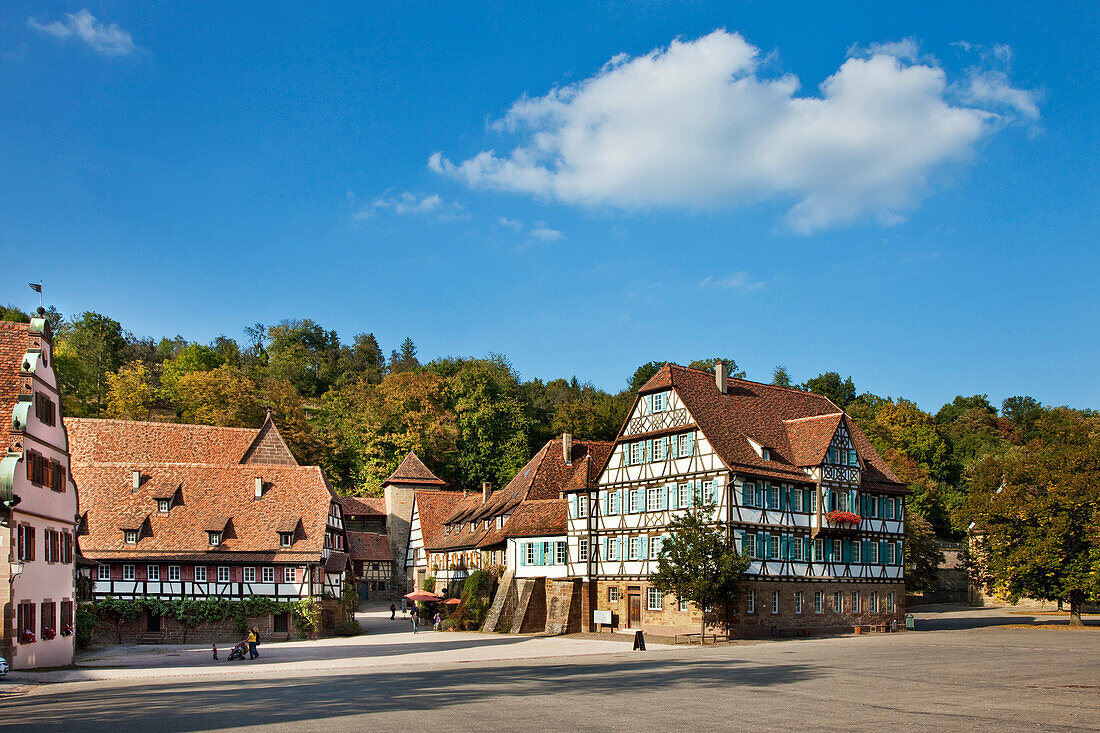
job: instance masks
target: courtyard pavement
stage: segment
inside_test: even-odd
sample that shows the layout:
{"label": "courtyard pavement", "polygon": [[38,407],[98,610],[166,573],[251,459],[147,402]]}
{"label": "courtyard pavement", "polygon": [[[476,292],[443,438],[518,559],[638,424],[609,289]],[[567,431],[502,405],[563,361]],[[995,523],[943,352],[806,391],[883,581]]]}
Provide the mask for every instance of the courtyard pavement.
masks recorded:
{"label": "courtyard pavement", "polygon": [[263,645],[263,663],[198,663],[167,648],[137,655],[144,666],[113,667],[114,662],[133,662],[134,653],[119,649],[86,659],[77,673],[118,675],[113,678],[38,684],[0,685],[0,706],[4,730],[129,731],[261,730],[265,731],[414,730],[798,730],[883,731],[903,726],[937,731],[1100,730],[1100,629],[1019,628],[1020,624],[1064,619],[1011,609],[949,608],[917,611],[918,632],[792,639],[700,647],[656,647],[633,653],[628,640],[516,637],[389,630],[388,614],[367,613],[370,634],[355,639]]}

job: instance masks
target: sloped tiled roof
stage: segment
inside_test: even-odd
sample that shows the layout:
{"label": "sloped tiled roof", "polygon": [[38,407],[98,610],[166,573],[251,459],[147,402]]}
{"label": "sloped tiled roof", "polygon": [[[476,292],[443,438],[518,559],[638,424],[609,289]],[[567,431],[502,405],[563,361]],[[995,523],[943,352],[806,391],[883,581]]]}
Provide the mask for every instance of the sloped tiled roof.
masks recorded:
{"label": "sloped tiled roof", "polygon": [[348,531],[349,553],[353,560],[368,561],[393,561],[388,535],[383,534],[355,531]]}
{"label": "sloped tiled roof", "polygon": [[[80,551],[91,560],[130,557],[187,557],[239,559],[246,554],[278,561],[320,562],[329,511],[334,495],[317,466],[143,464],[142,471],[152,476],[150,482],[134,492],[129,462],[91,464],[74,462],[71,468],[85,515],[81,528]],[[181,487],[168,515],[158,513],[155,492],[146,487],[160,481]],[[145,514],[143,534],[137,545],[126,545],[120,527]],[[278,532],[289,526],[299,527],[292,548],[280,548]],[[221,546],[210,548],[206,529],[225,529]],[[261,476],[266,488],[260,500],[254,497],[254,479]]]}
{"label": "sloped tiled roof", "polygon": [[22,360],[31,341],[28,323],[0,322],[0,438],[4,442],[0,448],[6,450],[11,444],[12,437],[10,431],[12,413],[24,384],[24,379],[21,373]]}
{"label": "sloped tiled roof", "polygon": [[451,513],[458,502],[462,500],[464,493],[452,490],[425,489],[414,491],[414,500],[420,524],[422,537],[425,548],[435,552],[440,545],[443,534],[443,519]]}
{"label": "sloped tiled roof", "polygon": [[567,499],[528,500],[519,505],[505,524],[503,532],[506,537],[552,536],[566,534],[568,524]]}
{"label": "sloped tiled roof", "polygon": [[396,483],[422,485],[435,485],[442,486],[446,483],[431,472],[414,452],[410,452],[394,472],[383,482],[383,486]]}
{"label": "sloped tiled roof", "polygon": [[347,553],[339,551],[332,551],[325,563],[325,572],[331,574],[343,572],[347,568],[349,556]]}
{"label": "sloped tiled roof", "polygon": [[[566,462],[561,437],[547,442],[504,488],[494,491],[486,502],[481,493],[473,493],[456,502],[452,511],[442,522],[451,529],[441,533],[439,550],[455,550],[492,547],[505,541],[511,530],[511,524],[524,505],[532,501],[558,500],[563,492],[588,489],[592,487],[608,461],[614,446],[614,442],[577,440],[572,440],[571,461]],[[501,516],[509,517],[500,527],[497,518]],[[474,529],[470,530],[469,522],[474,522]],[[487,528],[485,523],[486,519],[490,520]]]}
{"label": "sloped tiled roof", "polygon": [[386,517],[386,512],[385,499],[380,497],[342,497],[338,499],[345,516],[355,516]]}
{"label": "sloped tiled roof", "polygon": [[785,420],[786,429],[791,449],[792,464],[801,467],[815,466],[820,465],[843,417],[843,413],[838,412],[826,415]]}
{"label": "sloped tiled roof", "polygon": [[74,463],[104,463],[127,462],[139,467],[147,463],[239,464],[261,431],[255,428],[233,428],[173,423],[65,417],[64,423],[68,433],[71,458]]}
{"label": "sloped tiled roof", "polygon": [[[810,480],[797,461],[806,459],[804,442],[816,444],[817,437],[807,440],[796,430],[797,457],[788,428],[789,421],[804,418],[822,418],[843,412],[827,397],[805,391],[731,378],[727,380],[727,395],[718,391],[713,373],[666,363],[643,387],[640,392],[673,387],[721,459],[731,468],[756,475],[804,482]],[[862,473],[863,485],[877,490],[904,491],[905,487],[873,447],[856,424],[846,418],[854,446],[867,467]],[[749,442],[749,438],[770,449],[772,460],[764,461]]]}

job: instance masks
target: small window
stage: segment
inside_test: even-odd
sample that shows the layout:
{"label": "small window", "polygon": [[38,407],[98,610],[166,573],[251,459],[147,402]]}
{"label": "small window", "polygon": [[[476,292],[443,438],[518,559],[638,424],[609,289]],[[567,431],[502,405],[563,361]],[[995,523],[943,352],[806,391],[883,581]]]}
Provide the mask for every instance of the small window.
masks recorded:
{"label": "small window", "polygon": [[291,583],[296,582],[296,568],[292,567],[284,567],[284,582]]}
{"label": "small window", "polygon": [[678,602],[679,606],[679,611],[684,612],[689,611],[689,607],[690,605],[688,600],[680,598]]}
{"label": "small window", "polygon": [[[588,516],[588,507],[589,497],[584,494],[579,495],[578,512],[578,518],[584,518]],[[501,518],[501,522],[503,522],[503,515]]]}
{"label": "small window", "polygon": [[170,507],[170,500],[166,499],[158,499],[157,502],[158,509],[158,513],[163,514],[168,514]]}
{"label": "small window", "polygon": [[217,582],[222,583],[226,583],[230,582],[230,568],[226,566],[219,566],[217,569]]}
{"label": "small window", "polygon": [[630,443],[630,464],[639,464],[643,462],[644,454],[644,445],[642,441]]}
{"label": "small window", "polygon": [[767,461],[771,461],[771,454],[769,448],[761,448],[761,454],[762,460]]}
{"label": "small window", "polygon": [[608,601],[613,603],[618,602],[619,598],[619,588],[616,586],[610,586],[608,589]]}
{"label": "small window", "polygon": [[105,581],[109,581],[111,578],[110,566],[102,564],[98,566],[98,580]]}
{"label": "small window", "polygon": [[751,558],[757,558],[756,541],[756,534],[747,531],[742,538],[742,554]]}
{"label": "small window", "polygon": [[780,537],[777,535],[773,535],[769,537],[767,552],[768,559],[775,559],[779,557],[780,551]]}
{"label": "small window", "polygon": [[534,543],[524,543],[525,565],[536,565],[536,552]]}
{"label": "small window", "polygon": [[651,611],[658,611],[663,610],[663,596],[657,588],[649,587],[647,590],[647,609]]}
{"label": "small window", "polygon": [[843,611],[842,602],[842,593],[838,591],[834,593],[834,609],[833,609],[836,613],[840,613]]}
{"label": "small window", "polygon": [[832,548],[832,558],[833,562],[841,562],[843,555],[842,546],[843,548],[842,540],[834,538]]}
{"label": "small window", "polygon": [[861,543],[858,539],[851,542],[851,555],[853,563],[861,563]]}
{"label": "small window", "polygon": [[663,547],[664,537],[662,536],[654,536],[649,538],[649,560],[658,560]]}
{"label": "small window", "polygon": [[208,533],[210,546],[218,546],[221,544],[222,536],[222,532],[218,531],[210,531]]}
{"label": "small window", "polygon": [[795,613],[797,614],[802,614],[803,595],[803,591],[798,591],[794,593]]}
{"label": "small window", "polygon": [[872,592],[869,596],[869,611],[873,613],[877,612],[878,610],[877,594]]}
{"label": "small window", "polygon": [[687,508],[693,505],[691,494],[691,483],[682,483],[678,485],[678,506],[681,508]]}
{"label": "small window", "polygon": [[788,550],[791,560],[796,561],[803,561],[803,539],[797,536],[788,538]]}
{"label": "small window", "polygon": [[588,562],[588,538],[580,538],[578,548],[578,562]]}
{"label": "small window", "polygon": [[559,565],[565,565],[567,562],[567,544],[563,541],[556,542],[555,562]]}
{"label": "small window", "polygon": [[629,552],[628,559],[633,560],[639,559],[640,538],[635,536],[629,539]]}
{"label": "small window", "polygon": [[823,591],[814,591],[814,613],[823,613]]}
{"label": "small window", "polygon": [[293,533],[287,532],[280,533],[280,547],[291,547],[293,544],[293,540],[294,538]]}
{"label": "small window", "polygon": [[248,583],[254,583],[256,580],[256,568],[252,567],[245,567],[243,570],[243,582]]}
{"label": "small window", "polygon": [[662,392],[652,394],[652,412],[662,412],[665,408],[665,402],[666,394]]}
{"label": "small window", "polygon": [[876,564],[879,562],[878,551],[878,543],[873,541],[868,543],[867,563]]}
{"label": "small window", "polygon": [[168,568],[168,580],[171,582],[176,582],[180,581],[181,577],[181,571],[180,566],[174,565],[169,565]]}
{"label": "small window", "polygon": [[160,567],[157,565],[147,565],[147,580],[152,581],[160,581]]}
{"label": "small window", "polygon": [[139,534],[138,530],[125,530],[124,535],[124,539],[126,544],[135,544],[138,542]]}
{"label": "small window", "polygon": [[748,590],[746,593],[746,611],[751,614],[755,612],[755,592],[752,590]]}
{"label": "small window", "polygon": [[133,581],[136,577],[135,566],[131,564],[124,564],[122,570],[123,580],[129,581]]}
{"label": "small window", "polygon": [[771,602],[771,614],[779,614],[779,590],[774,590],[776,591],[772,591]]}
{"label": "small window", "polygon": [[687,457],[692,455],[694,451],[694,433],[687,433],[679,436],[679,457]]}
{"label": "small window", "polygon": [[886,611],[889,613],[893,613],[895,609],[894,606],[894,593],[889,591],[886,595]]}
{"label": "small window", "polygon": [[637,513],[640,509],[639,503],[640,503],[641,490],[631,490],[629,493],[629,513]]}
{"label": "small window", "polygon": [[608,515],[615,515],[620,513],[621,495],[618,491],[613,491],[607,493],[607,499]]}
{"label": "small window", "polygon": [[822,562],[824,558],[823,547],[823,540],[819,538],[814,540],[813,547],[813,562]]}
{"label": "small window", "polygon": [[205,583],[207,580],[207,566],[194,566],[194,582]]}
{"label": "small window", "polygon": [[261,577],[263,583],[274,583],[275,572],[274,571],[274,567],[263,567],[261,571]]}
{"label": "small window", "polygon": [[851,609],[852,613],[860,613],[860,599],[858,591],[851,591]]}

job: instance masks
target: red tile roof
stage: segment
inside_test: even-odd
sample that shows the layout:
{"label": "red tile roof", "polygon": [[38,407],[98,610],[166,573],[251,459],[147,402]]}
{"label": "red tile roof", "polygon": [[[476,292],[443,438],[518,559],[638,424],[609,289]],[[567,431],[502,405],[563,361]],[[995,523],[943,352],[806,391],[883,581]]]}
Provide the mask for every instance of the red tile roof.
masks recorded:
{"label": "red tile roof", "polygon": [[338,499],[345,516],[364,516],[385,518],[387,515],[385,502],[385,498],[367,497],[342,497]]}
{"label": "red tile roof", "polygon": [[443,535],[443,519],[453,512],[455,505],[463,499],[463,493],[458,491],[425,489],[414,491],[414,499],[416,510],[419,520],[423,542],[426,549],[430,551],[436,551],[440,546]]}
{"label": "red tile roof", "polygon": [[839,425],[844,416],[841,412],[826,415],[792,419],[784,421],[791,449],[792,462],[799,467],[817,466],[821,464]]}
{"label": "red tile roof", "polygon": [[0,322],[0,437],[3,441],[1,448],[6,449],[11,446],[12,437],[10,432],[12,412],[22,391],[29,394],[30,388],[24,388],[25,380],[21,372],[21,366],[25,354],[32,341],[29,331],[29,324],[22,323]]}
{"label": "red tile roof", "polygon": [[66,417],[64,421],[69,437],[69,447],[73,462],[90,463],[104,463],[127,462],[139,467],[146,463],[239,464],[261,432],[256,428],[232,428],[187,424]]}
{"label": "red tile roof", "polygon": [[[80,493],[80,505],[85,512],[79,543],[82,554],[93,560],[131,556],[147,557],[196,556],[229,559],[234,553],[259,553],[274,560],[318,562],[322,554],[326,525],[333,494],[318,467],[260,465],[205,465],[147,464],[142,468],[156,479],[180,487],[168,515],[158,513],[156,499],[146,486],[132,492],[131,470],[125,462],[93,465],[73,463],[72,472]],[[121,528],[132,529],[134,519],[147,516],[138,545],[126,545]],[[280,548],[278,532],[297,527],[293,548]],[[210,548],[206,530],[223,530],[222,545]],[[254,477],[261,476],[267,489],[259,500],[254,497]]]}
{"label": "red tile roof", "polygon": [[[826,397],[805,391],[731,378],[727,380],[727,394],[719,393],[713,373],[667,363],[639,392],[674,387],[690,413],[719,456],[731,469],[761,476],[807,482],[809,478],[797,462],[816,449],[820,434],[814,429],[810,437],[800,428],[795,427],[794,446],[788,427],[793,420],[837,415],[841,410]],[[901,492],[906,488],[873,447],[856,424],[845,417],[855,448],[867,466],[862,473],[863,486],[877,490]],[[749,442],[748,437],[770,450],[772,460],[764,461]],[[620,442],[630,441],[630,436],[620,436]]]}
{"label": "red tile roof", "polygon": [[350,557],[354,560],[369,561],[384,561],[389,562],[393,560],[388,536],[383,534],[355,531],[347,531]]}
{"label": "red tile roof", "polygon": [[563,499],[526,500],[519,505],[505,524],[503,532],[506,537],[554,536],[566,534],[568,527],[567,500]]}
{"label": "red tile roof", "polygon": [[442,486],[446,483],[433,474],[418,457],[414,452],[410,452],[394,472],[383,482],[383,486],[396,483],[422,485],[433,485]]}

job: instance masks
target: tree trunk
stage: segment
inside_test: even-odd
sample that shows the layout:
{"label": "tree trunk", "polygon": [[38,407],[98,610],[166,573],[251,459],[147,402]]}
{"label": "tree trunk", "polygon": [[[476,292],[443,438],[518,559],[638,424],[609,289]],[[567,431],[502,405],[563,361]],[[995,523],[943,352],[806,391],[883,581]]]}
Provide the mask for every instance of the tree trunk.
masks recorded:
{"label": "tree trunk", "polygon": [[1069,625],[1072,627],[1080,627],[1084,625],[1081,616],[1081,608],[1083,601],[1083,592],[1079,590],[1072,590],[1069,595],[1070,605],[1070,614]]}

